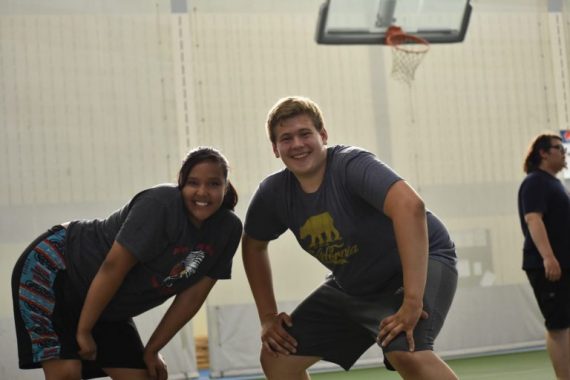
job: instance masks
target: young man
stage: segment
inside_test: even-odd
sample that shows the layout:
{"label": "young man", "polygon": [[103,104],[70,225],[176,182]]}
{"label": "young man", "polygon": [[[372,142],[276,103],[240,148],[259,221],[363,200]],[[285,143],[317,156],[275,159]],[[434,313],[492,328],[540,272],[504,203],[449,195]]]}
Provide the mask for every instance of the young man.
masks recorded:
{"label": "young man", "polygon": [[[313,101],[300,97],[280,99],[268,114],[267,129],[276,157],[281,158],[286,168],[266,178],[253,197],[246,218],[245,232],[242,242],[244,265],[256,303],[262,327],[262,344],[261,363],[266,376],[271,380],[309,379],[306,369],[321,359],[336,363],[348,370],[361,355],[376,341],[382,347],[388,368],[395,368],[404,379],[457,379],[450,368],[432,351],[434,340],[440,330],[453,298],[457,281],[455,247],[442,223],[426,209],[418,194],[400,177],[370,153],[358,148],[342,146],[326,147],[328,137],[320,110]],[[303,301],[290,316],[278,311],[273,290],[268,252],[268,242],[275,239],[288,229],[293,232],[302,248],[332,271],[325,282]]]}
{"label": "young man", "polygon": [[534,139],[529,148],[524,164],[524,170],[527,174],[519,189],[518,198],[518,207],[521,226],[525,238],[523,250],[523,266],[532,287],[540,309],[545,319],[547,348],[558,380],[570,380],[570,201],[568,193],[560,181],[554,176],[566,166],[566,151],[559,136],[552,134],[541,134]]}

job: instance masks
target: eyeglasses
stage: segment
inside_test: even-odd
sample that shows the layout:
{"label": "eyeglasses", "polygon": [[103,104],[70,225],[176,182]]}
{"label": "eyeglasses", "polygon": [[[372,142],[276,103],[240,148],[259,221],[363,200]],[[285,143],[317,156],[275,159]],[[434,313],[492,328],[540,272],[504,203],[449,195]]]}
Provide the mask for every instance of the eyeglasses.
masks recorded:
{"label": "eyeglasses", "polygon": [[566,153],[567,151],[566,146],[565,148],[562,144],[558,144],[556,145],[552,145],[548,148],[551,149],[553,148],[558,150],[562,153]]}

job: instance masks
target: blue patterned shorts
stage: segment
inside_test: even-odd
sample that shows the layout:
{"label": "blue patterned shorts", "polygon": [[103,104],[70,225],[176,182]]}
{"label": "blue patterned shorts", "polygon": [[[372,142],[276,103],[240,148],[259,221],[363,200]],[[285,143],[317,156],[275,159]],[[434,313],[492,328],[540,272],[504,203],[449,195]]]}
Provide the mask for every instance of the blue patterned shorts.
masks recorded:
{"label": "blue patterned shorts", "polygon": [[62,228],[42,239],[27,255],[21,273],[18,294],[20,312],[26,329],[31,339],[34,362],[39,362],[54,358],[58,358],[60,353],[60,344],[52,323],[52,316],[55,304],[54,282],[59,271],[66,269],[64,260],[65,238],[66,230]]}
{"label": "blue patterned shorts", "polygon": [[76,340],[76,330],[81,311],[83,298],[75,292],[76,287],[69,281],[65,258],[66,229],[61,226],[55,226],[37,238],[26,248],[16,264],[12,273],[12,295],[18,348],[19,366],[22,369],[40,368],[44,361],[52,359],[81,360],[82,368],[82,378],[87,379],[107,376],[102,368],[131,368],[142,369],[146,368],[143,358],[144,346],[132,318],[110,321],[98,321],[93,328],[92,333],[98,348],[96,361],[82,361],[78,354],[79,347]]}

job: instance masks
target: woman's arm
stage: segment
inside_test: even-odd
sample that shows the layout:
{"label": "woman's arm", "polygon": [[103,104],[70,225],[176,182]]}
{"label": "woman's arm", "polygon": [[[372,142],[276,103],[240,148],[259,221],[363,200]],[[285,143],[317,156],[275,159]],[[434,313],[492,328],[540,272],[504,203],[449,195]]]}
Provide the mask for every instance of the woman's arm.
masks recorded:
{"label": "woman's arm", "polygon": [[81,313],[78,325],[77,334],[77,341],[80,348],[79,355],[86,360],[94,360],[96,355],[96,345],[92,337],[91,331],[96,322],[123,282],[125,277],[131,269],[138,261],[132,253],[119,243],[115,241],[90,285]]}
{"label": "woman's arm", "polygon": [[383,346],[387,344],[402,331],[406,334],[410,351],[414,351],[413,331],[420,317],[428,317],[423,311],[423,298],[427,275],[428,253],[429,248],[425,205],[417,193],[404,181],[399,180],[388,190],[384,205],[384,212],[392,221],[397,245],[402,265],[403,274],[404,294],[403,304],[397,313],[383,320],[380,327],[379,339]]}
{"label": "woman's arm", "polygon": [[166,367],[159,355],[159,352],[174,336],[198,311],[216,282],[216,280],[209,277],[205,276],[192,286],[186,289],[177,295],[151,336],[145,347],[144,359],[151,378],[155,379],[167,379],[167,374]]}

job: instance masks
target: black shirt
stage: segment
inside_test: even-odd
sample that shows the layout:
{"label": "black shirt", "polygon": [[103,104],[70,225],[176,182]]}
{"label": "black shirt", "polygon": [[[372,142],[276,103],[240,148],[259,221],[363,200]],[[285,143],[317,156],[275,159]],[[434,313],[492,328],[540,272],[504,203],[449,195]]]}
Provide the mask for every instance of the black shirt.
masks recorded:
{"label": "black shirt", "polygon": [[566,269],[570,268],[570,198],[562,183],[555,177],[543,170],[536,170],[527,175],[520,186],[518,194],[518,207],[520,222],[525,239],[523,249],[523,270],[544,268],[542,259],[530,235],[524,216],[531,212],[541,213],[551,247],[561,267]]}

